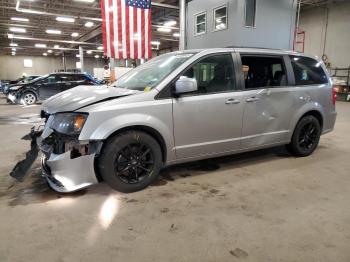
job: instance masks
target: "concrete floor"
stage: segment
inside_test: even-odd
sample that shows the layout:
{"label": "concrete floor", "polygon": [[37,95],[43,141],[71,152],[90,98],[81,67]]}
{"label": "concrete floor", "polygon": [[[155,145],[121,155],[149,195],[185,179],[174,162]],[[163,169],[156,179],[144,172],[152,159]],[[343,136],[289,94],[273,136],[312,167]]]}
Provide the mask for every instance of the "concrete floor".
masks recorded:
{"label": "concrete floor", "polygon": [[113,191],[104,183],[78,193],[67,195],[58,194],[50,190],[39,176],[40,172],[38,160],[33,164],[26,176],[18,176],[18,181],[8,175],[17,163],[27,157],[27,161],[36,154],[35,149],[30,150],[30,142],[20,138],[29,132],[30,122],[38,121],[35,115],[39,110],[39,106],[29,107],[6,105],[2,97],[0,101],[0,132],[1,136],[0,163],[0,261],[186,261],[307,261],[327,261],[350,262],[350,124],[350,103],[339,102],[337,106],[339,115],[335,131],[322,137],[318,150],[309,158],[295,158],[288,155],[282,147],[212,160],[206,163],[193,163],[171,168],[163,172],[162,177],[156,184],[141,192],[130,194],[123,194]]}

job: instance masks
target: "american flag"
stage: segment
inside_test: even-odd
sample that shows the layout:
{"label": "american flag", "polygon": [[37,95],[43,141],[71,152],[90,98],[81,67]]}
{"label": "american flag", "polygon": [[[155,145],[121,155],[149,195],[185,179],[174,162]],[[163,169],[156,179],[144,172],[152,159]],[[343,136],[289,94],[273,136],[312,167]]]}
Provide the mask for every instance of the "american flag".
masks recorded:
{"label": "american flag", "polygon": [[103,23],[102,22],[103,40],[104,52],[107,57],[119,59],[139,59],[143,58],[148,59],[152,57],[151,36],[152,29],[151,24],[151,0],[101,0],[101,8]]}

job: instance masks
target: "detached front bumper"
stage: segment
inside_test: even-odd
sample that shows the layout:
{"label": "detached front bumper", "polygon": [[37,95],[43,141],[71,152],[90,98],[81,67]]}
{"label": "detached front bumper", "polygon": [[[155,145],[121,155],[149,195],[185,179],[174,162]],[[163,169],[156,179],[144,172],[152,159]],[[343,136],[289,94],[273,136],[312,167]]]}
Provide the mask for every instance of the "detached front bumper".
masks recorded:
{"label": "detached front bumper", "polygon": [[[74,141],[57,141],[57,138],[52,144],[48,143],[48,139],[52,141],[53,137],[45,138],[42,136],[37,139],[37,143],[40,149],[43,153],[42,158],[42,172],[48,183],[55,191],[64,193],[73,192],[84,188],[99,182],[95,173],[94,163],[96,155],[99,153],[100,148],[99,143],[80,145],[78,140]],[[79,147],[84,146],[84,153],[77,153],[76,147]],[[55,148],[59,144],[59,148],[65,148],[58,152]]]}

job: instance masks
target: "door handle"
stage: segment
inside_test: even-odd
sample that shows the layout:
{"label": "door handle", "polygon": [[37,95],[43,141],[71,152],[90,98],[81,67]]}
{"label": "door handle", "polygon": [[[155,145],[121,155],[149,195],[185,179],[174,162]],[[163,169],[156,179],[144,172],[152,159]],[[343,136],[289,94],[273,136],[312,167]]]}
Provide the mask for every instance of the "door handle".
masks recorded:
{"label": "door handle", "polygon": [[254,102],[259,100],[259,98],[257,97],[251,97],[247,99],[246,98],[246,102]]}
{"label": "door handle", "polygon": [[233,98],[229,98],[231,99],[227,99],[225,103],[226,104],[239,104],[240,102],[241,101]]}

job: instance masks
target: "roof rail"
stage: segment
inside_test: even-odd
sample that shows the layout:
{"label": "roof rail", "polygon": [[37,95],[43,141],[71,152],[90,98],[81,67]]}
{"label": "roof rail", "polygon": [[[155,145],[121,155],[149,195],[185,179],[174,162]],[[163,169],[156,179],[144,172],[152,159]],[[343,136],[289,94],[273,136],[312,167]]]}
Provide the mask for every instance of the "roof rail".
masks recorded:
{"label": "roof rail", "polygon": [[228,46],[224,48],[242,48],[253,49],[257,49],[272,50],[279,50],[284,51],[284,49],[273,48],[259,47],[255,47],[239,46]]}

